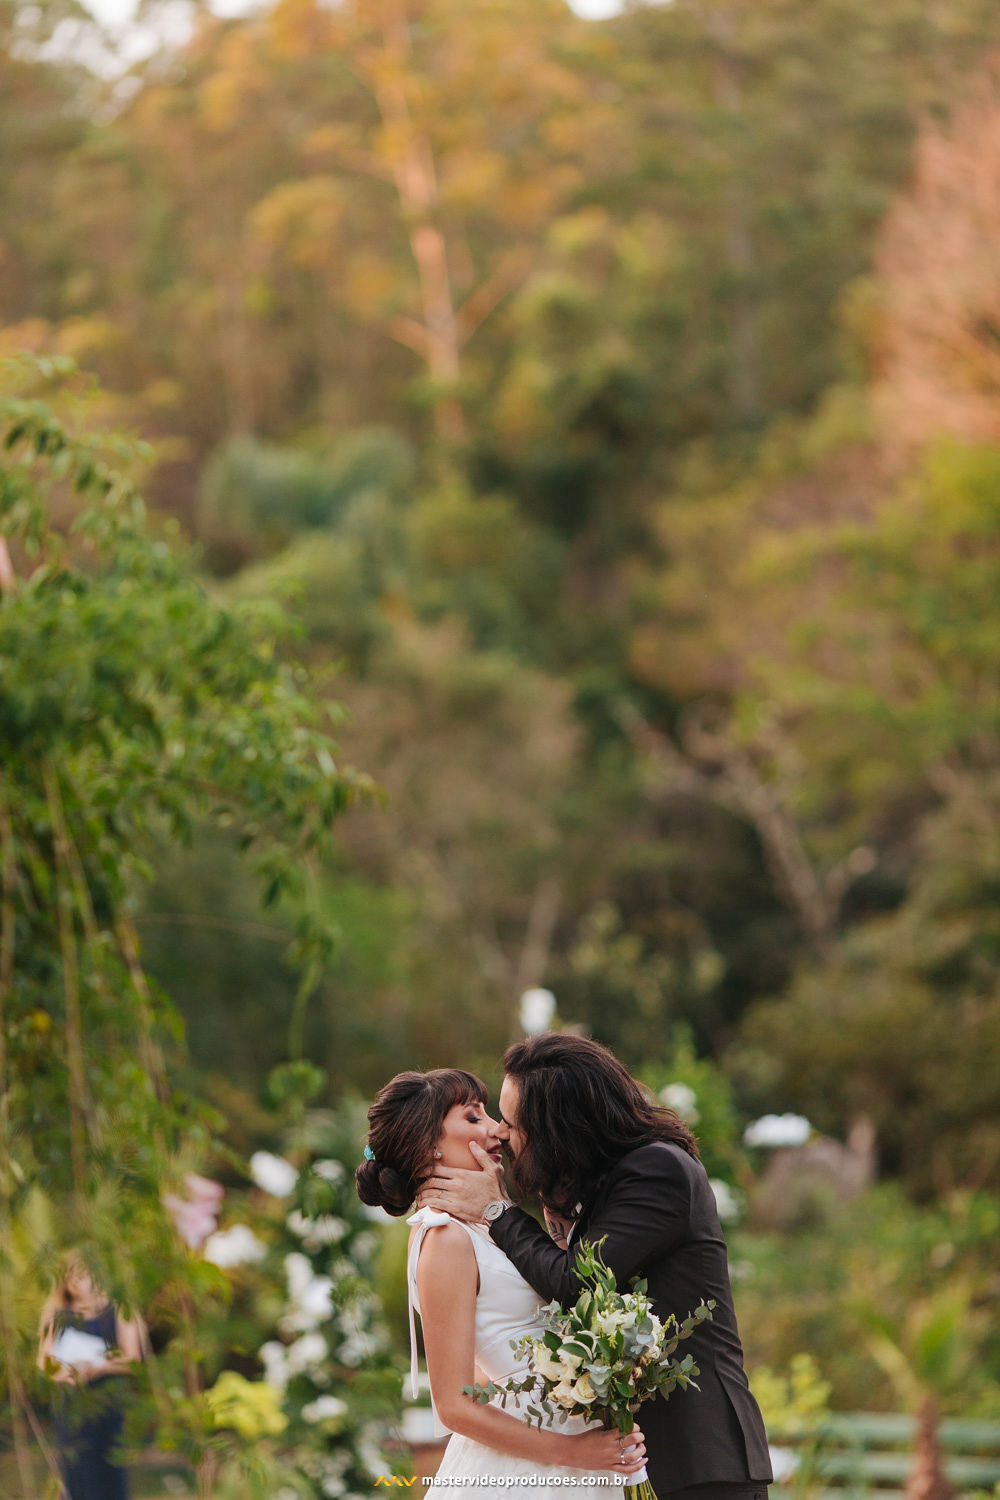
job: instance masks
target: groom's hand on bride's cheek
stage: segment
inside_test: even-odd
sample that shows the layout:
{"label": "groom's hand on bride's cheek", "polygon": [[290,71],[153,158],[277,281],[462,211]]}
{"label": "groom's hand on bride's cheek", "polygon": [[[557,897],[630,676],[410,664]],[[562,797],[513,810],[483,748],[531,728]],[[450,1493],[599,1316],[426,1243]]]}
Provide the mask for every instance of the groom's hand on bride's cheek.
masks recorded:
{"label": "groom's hand on bride's cheek", "polygon": [[468,1222],[477,1222],[488,1203],[507,1196],[502,1167],[473,1141],[469,1147],[475,1158],[482,1164],[482,1170],[466,1170],[455,1168],[441,1167],[422,1184],[416,1200],[419,1208],[428,1207],[449,1213]]}

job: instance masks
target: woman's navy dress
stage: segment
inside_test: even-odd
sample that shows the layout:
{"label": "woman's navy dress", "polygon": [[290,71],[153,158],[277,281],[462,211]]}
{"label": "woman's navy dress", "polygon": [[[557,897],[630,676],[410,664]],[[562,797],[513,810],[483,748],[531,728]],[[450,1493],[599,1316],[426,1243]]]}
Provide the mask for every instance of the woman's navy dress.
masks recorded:
{"label": "woman's navy dress", "polygon": [[[71,1500],[129,1500],[127,1473],[113,1460],[123,1429],[122,1397],[125,1383],[120,1376],[101,1376],[78,1387],[60,1387],[54,1411],[55,1427],[63,1480]],[[58,1333],[70,1326],[103,1339],[110,1348],[118,1345],[114,1305],[108,1304],[95,1318],[85,1319],[71,1313],[58,1314],[56,1325]]]}

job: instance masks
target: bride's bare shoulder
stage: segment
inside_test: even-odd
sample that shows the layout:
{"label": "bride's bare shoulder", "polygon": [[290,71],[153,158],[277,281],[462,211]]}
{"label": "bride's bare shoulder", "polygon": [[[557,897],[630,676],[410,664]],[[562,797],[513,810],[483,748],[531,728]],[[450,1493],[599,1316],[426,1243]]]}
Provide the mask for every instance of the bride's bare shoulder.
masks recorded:
{"label": "bride's bare shoulder", "polygon": [[448,1223],[432,1226],[425,1239],[423,1254],[438,1257],[459,1253],[475,1259],[474,1252],[468,1232],[459,1222],[452,1221]]}
{"label": "bride's bare shoulder", "polygon": [[418,1275],[425,1274],[437,1276],[443,1273],[459,1274],[476,1271],[476,1256],[468,1233],[457,1221],[433,1226],[425,1236],[419,1256]]}

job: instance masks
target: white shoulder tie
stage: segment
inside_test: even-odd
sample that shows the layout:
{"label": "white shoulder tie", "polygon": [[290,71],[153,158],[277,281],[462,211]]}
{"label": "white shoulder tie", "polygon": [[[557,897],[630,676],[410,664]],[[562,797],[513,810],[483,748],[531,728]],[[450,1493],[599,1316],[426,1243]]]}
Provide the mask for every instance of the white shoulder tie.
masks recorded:
{"label": "white shoulder tie", "polygon": [[407,1268],[409,1333],[411,1358],[410,1371],[411,1398],[416,1399],[419,1393],[417,1347],[414,1314],[414,1300],[416,1292],[416,1269],[422,1243],[428,1229],[454,1222],[449,1214],[424,1207],[408,1218],[407,1223],[418,1228],[410,1249]]}

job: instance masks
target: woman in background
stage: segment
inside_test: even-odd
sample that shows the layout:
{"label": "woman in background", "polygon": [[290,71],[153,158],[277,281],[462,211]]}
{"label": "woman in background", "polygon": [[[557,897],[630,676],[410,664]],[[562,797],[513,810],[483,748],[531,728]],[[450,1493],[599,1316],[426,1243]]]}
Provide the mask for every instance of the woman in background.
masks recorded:
{"label": "woman in background", "polygon": [[[141,1319],[124,1319],[94,1280],[79,1254],[68,1255],[61,1275],[47,1301],[41,1317],[38,1364],[59,1387],[53,1409],[61,1472],[70,1500],[129,1500],[127,1473],[113,1456],[122,1436],[123,1420],[120,1379],[144,1354],[146,1339]],[[73,1339],[73,1333],[87,1337]]]}

